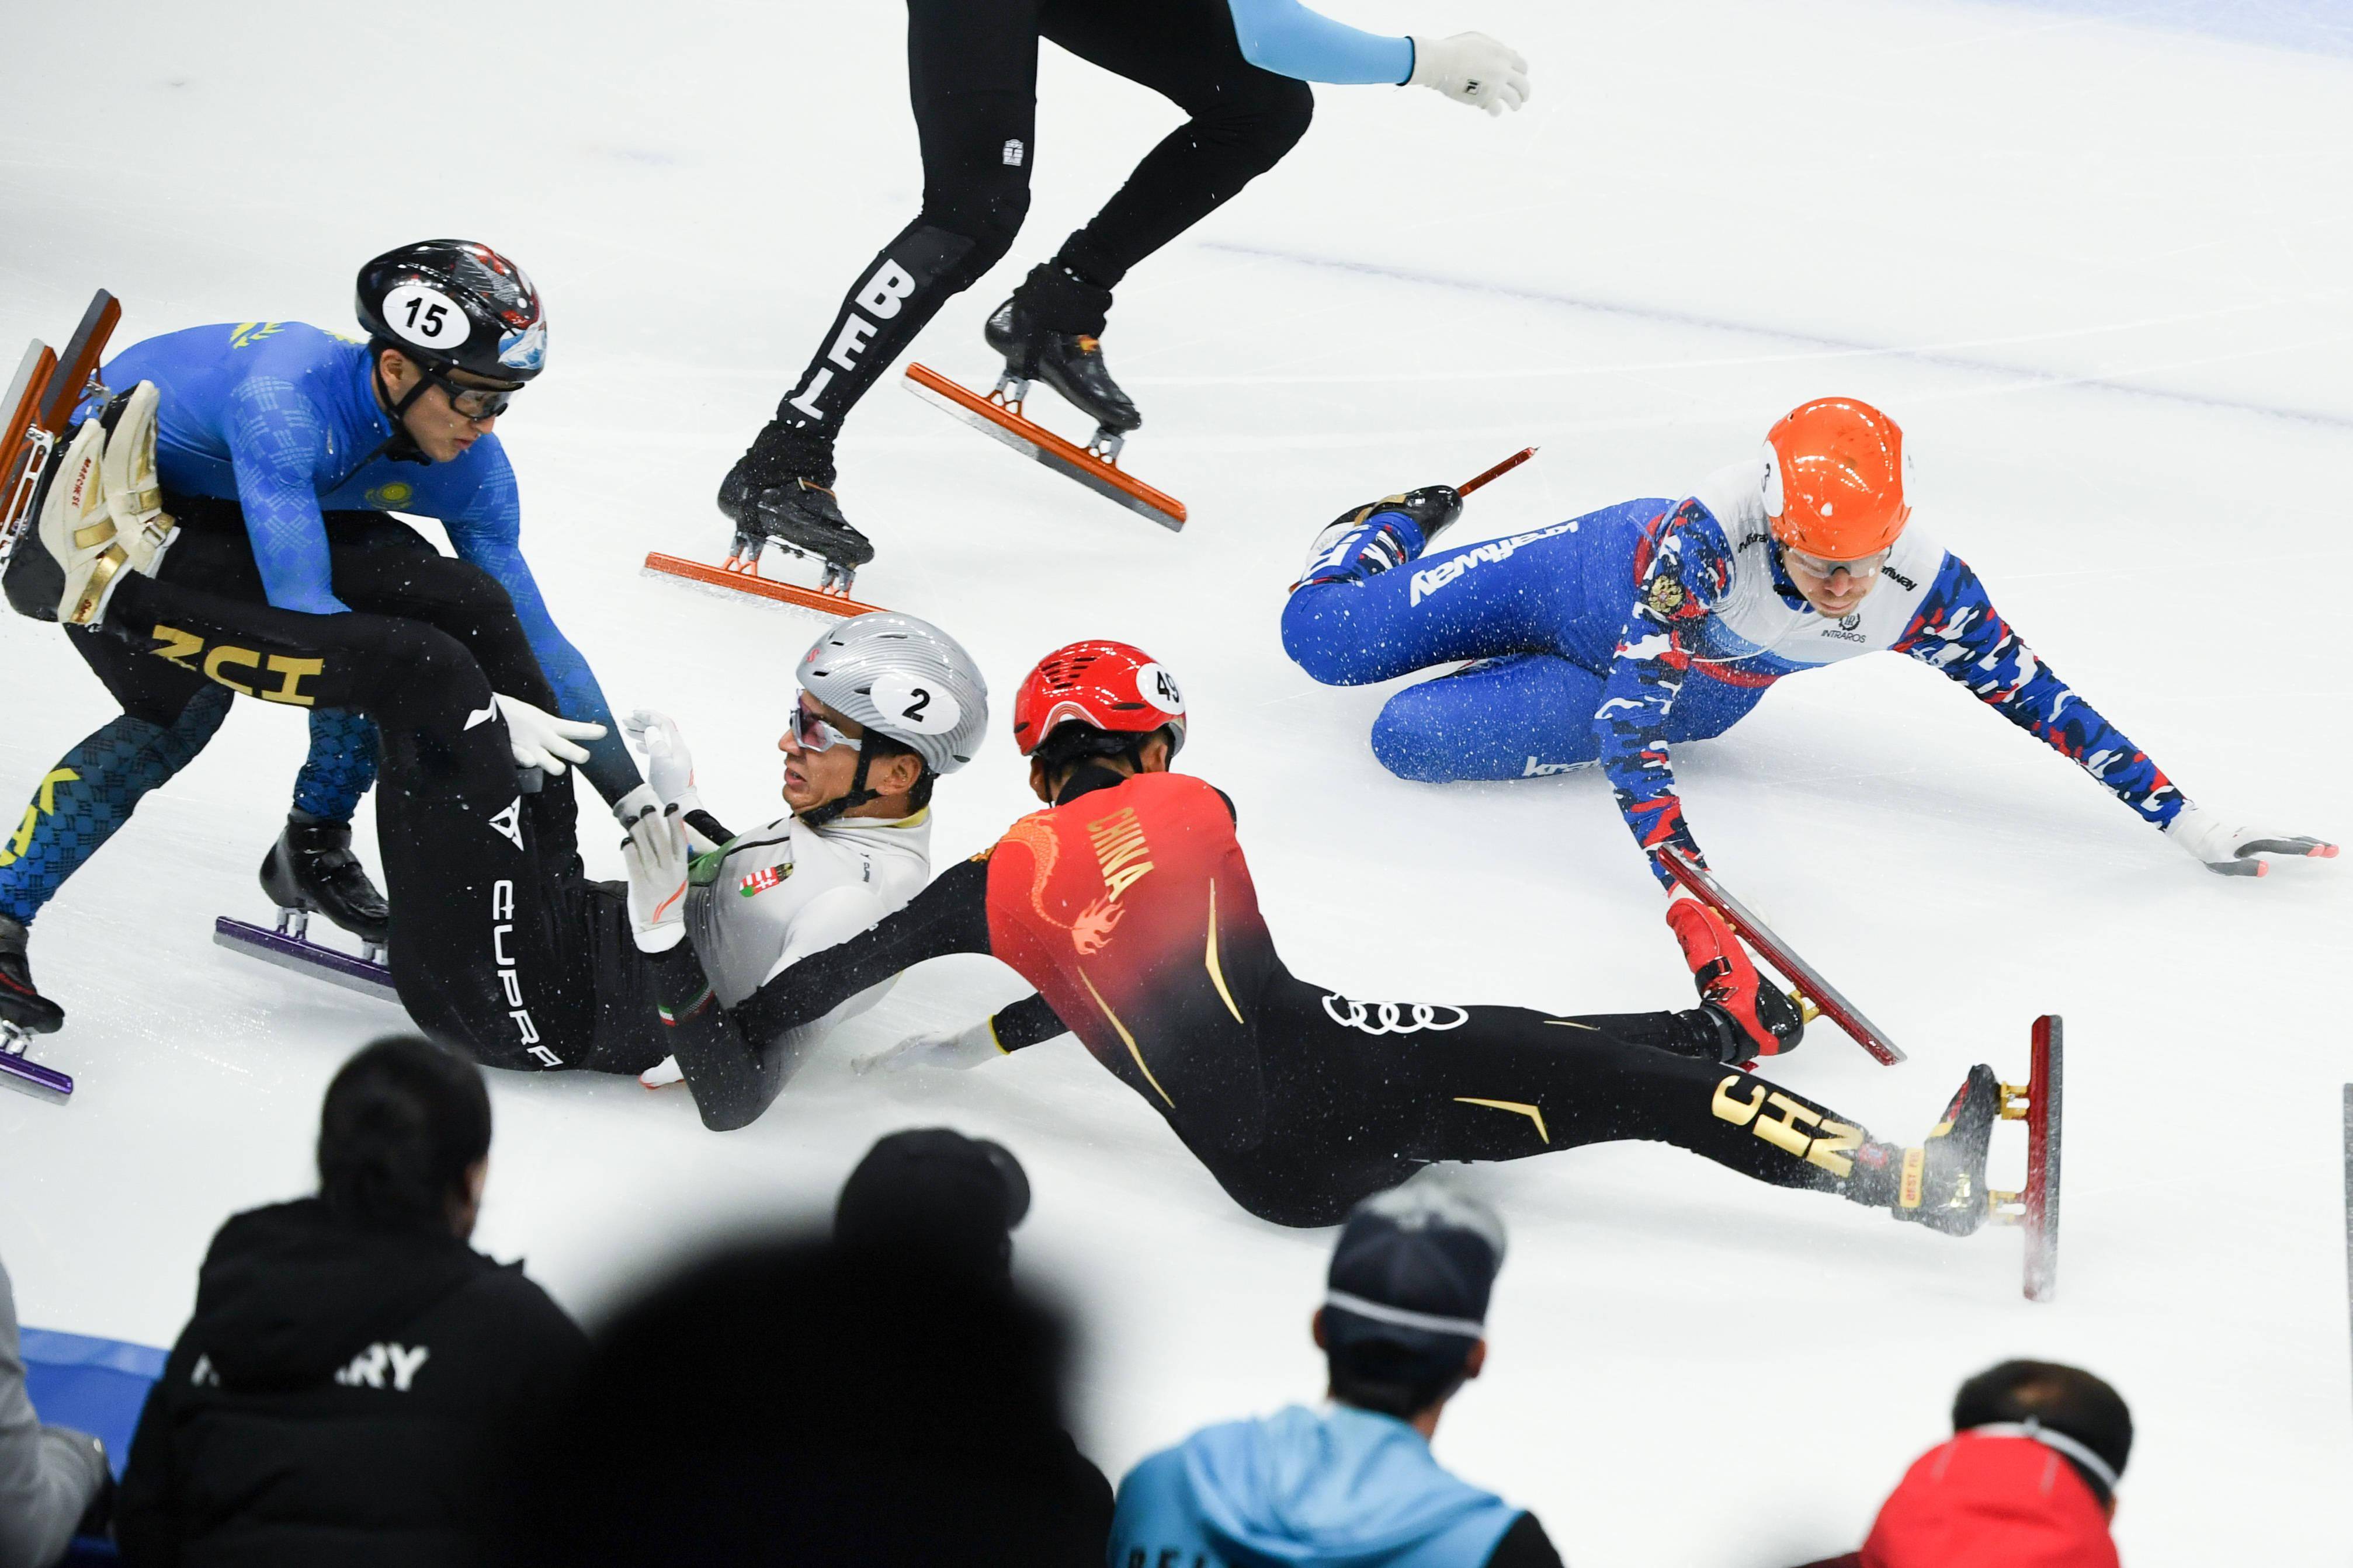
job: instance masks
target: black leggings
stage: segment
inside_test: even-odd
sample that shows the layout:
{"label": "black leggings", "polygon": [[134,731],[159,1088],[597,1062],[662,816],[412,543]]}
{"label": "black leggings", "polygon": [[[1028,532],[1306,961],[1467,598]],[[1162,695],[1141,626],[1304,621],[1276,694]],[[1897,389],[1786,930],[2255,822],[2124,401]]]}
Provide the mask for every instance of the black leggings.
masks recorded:
{"label": "black leggings", "polygon": [[666,1054],[651,973],[630,937],[623,887],[587,881],[576,851],[576,809],[569,775],[532,795],[520,790],[507,731],[481,664],[450,634],[415,619],[363,613],[315,616],[133,574],[117,586],[107,615],[107,634],[123,642],[134,659],[157,659],[270,701],[363,710],[375,721],[382,739],[377,832],[392,917],[389,963],[401,1003],[426,1034],[494,1068],[638,1072]]}
{"label": "black leggings", "polygon": [[[950,298],[970,286],[1007,254],[1026,216],[1035,151],[1035,82],[1039,38],[1168,97],[1191,117],[1156,145],[1094,218],[1067,240],[1055,260],[1103,290],[1270,168],[1305,133],[1314,102],[1306,84],[1252,67],[1240,54],[1227,0],[908,0],[910,89],[924,168],[923,210],[862,271],[810,363],[777,411],[780,421],[833,437],[849,409]],[[1048,323],[1063,331],[1101,331],[1100,320]]]}
{"label": "black leggings", "polygon": [[1245,1153],[1192,1145],[1221,1185],[1243,1208],[1276,1223],[1301,1226],[1337,1224],[1360,1199],[1396,1184],[1430,1162],[1514,1160],[1597,1142],[1643,1140],[1671,1143],[1758,1180],[1787,1187],[1845,1193],[1854,1150],[1867,1134],[1820,1106],[1740,1069],[1675,1054],[1647,1040],[1671,1028],[1672,1014],[1566,1018],[1518,1007],[1357,1003],[1281,973],[1262,988],[1254,1014],[1271,1100],[1267,1137]]}

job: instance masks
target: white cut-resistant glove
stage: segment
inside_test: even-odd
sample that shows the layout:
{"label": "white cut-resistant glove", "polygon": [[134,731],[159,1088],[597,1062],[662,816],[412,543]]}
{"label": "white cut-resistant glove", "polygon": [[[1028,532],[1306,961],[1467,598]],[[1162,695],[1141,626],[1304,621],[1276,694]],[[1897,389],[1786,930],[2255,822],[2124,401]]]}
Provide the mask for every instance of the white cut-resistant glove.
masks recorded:
{"label": "white cut-resistant glove", "polygon": [[496,693],[493,700],[508,727],[512,757],[519,767],[540,769],[552,776],[565,773],[567,763],[582,763],[589,760],[589,752],[575,742],[601,739],[607,731],[601,724],[569,720],[545,711],[519,699]]}
{"label": "white cut-resistant glove", "polygon": [[2187,802],[2163,831],[2215,873],[2236,876],[2263,876],[2272,868],[2267,857],[2332,858],[2338,855],[2338,846],[2312,837],[2289,835],[2230,824]]}
{"label": "white cut-resistant glove", "polygon": [[675,721],[656,710],[638,709],[621,721],[629,743],[645,755],[647,778],[663,803],[678,803],[682,812],[702,809],[691,754]]}
{"label": "white cut-resistant glove", "polygon": [[888,1076],[899,1074],[913,1067],[935,1067],[965,1069],[1006,1054],[996,1041],[990,1021],[985,1020],[960,1030],[926,1032],[906,1037],[895,1044],[858,1058],[853,1061],[854,1071],[861,1076],[878,1070]]}
{"label": "white cut-resistant glove", "polygon": [[1526,61],[1505,44],[1473,31],[1440,39],[1410,38],[1415,61],[1406,85],[1423,85],[1454,100],[1485,110],[1492,118],[1521,107],[1531,96]]}
{"label": "white cut-resistant glove", "polygon": [[691,857],[676,805],[657,809],[649,805],[625,825],[628,835],[621,847],[628,876],[629,910],[635,942],[641,952],[658,953],[671,950],[685,935],[683,921]]}

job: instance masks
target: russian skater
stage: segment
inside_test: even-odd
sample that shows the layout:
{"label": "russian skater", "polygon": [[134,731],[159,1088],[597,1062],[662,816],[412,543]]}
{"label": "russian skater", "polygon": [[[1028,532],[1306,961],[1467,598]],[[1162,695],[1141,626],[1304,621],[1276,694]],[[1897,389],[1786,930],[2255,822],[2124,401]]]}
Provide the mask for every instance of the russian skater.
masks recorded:
{"label": "russian skater", "polygon": [[[617,802],[643,783],[589,666],[554,623],[522,550],[517,479],[493,428],[513,397],[543,371],[547,329],[539,293],[513,262],[480,243],[433,239],[392,249],[360,268],[355,292],[364,343],[290,321],[195,327],[136,342],[102,367],[101,382],[120,391],[69,434],[36,507],[103,534],[85,576],[101,598],[114,574],[136,563],[163,582],[216,597],[216,637],[201,642],[185,629],[153,643],[105,628],[62,583],[56,560],[28,540],[9,560],[5,594],[22,614],[65,623],[66,636],[124,710],[47,770],[14,832],[0,841],[0,1017],[33,1033],[59,1027],[63,1010],[33,987],[25,929],[69,876],[214,736],[236,692],[307,710],[311,738],[285,830],[261,865],[263,889],[281,908],[321,914],[375,945],[385,942],[389,910],[351,847],[350,816],[377,772],[377,737],[365,720],[328,699],[308,664],[269,665],[241,625],[251,615],[306,647],[364,649],[391,616],[435,626],[470,651],[550,772],[575,760],[607,801]],[[458,557],[445,557],[393,511],[439,521]],[[554,714],[579,722],[556,734]]]}
{"label": "russian skater", "polygon": [[[1370,1002],[1294,978],[1280,961],[1260,912],[1228,796],[1201,780],[1168,771],[1187,726],[1176,682],[1140,649],[1094,641],[1058,649],[1029,673],[1015,700],[1014,733],[1044,809],[1018,821],[989,851],[951,868],[897,912],[838,947],[805,958],[736,1002],[697,1006],[713,983],[698,972],[695,950],[641,922],[638,941],[670,953],[658,966],[677,1026],[674,1050],[708,1126],[738,1128],[760,1113],[772,1041],[916,963],[951,952],[994,953],[1040,993],[958,1033],[917,1036],[881,1054],[887,1070],[919,1062],[967,1067],[1071,1030],[1097,1060],[1155,1109],[1237,1204],[1276,1224],[1326,1225],[1430,1162],[1509,1160],[1617,1139],[1665,1141],[1771,1184],[1831,1193],[1957,1234],[1986,1219],[1985,1153],[2001,1090],[1989,1068],[1975,1067],[1931,1137],[1911,1151],[1873,1140],[1861,1125],[1734,1065],[1796,1045],[1803,1021],[1731,943],[1700,974],[1702,1005],[1682,1012],[1570,1017],[1514,1007]],[[673,814],[668,839],[638,833],[625,850],[639,907],[660,908],[683,886],[687,847]]]}
{"label": "russian skater", "polygon": [[[554,750],[600,738],[596,726],[556,718],[498,692],[486,668],[457,637],[420,618],[355,613],[327,616],[282,610],[152,574],[157,551],[118,536],[106,515],[54,500],[39,514],[40,543],[60,565],[66,607],[145,653],[186,653],[216,683],[237,687],[259,670],[318,703],[365,714],[380,734],[379,838],[395,934],[387,962],[398,999],[423,1033],[491,1068],[645,1074],[670,1053],[660,948],[691,938],[691,969],[724,994],[747,993],[797,956],[867,926],[910,897],[928,875],[926,805],[934,777],[962,765],[987,730],[987,688],[962,647],[926,622],[881,611],[823,633],[800,662],[801,698],[781,747],[790,816],[738,838],[703,809],[678,728],[652,711],[632,718],[670,798],[639,783],[615,807],[625,828],[679,847],[679,880],[649,906],[627,884],[589,880],[579,857],[571,790],[525,787]],[[808,1035],[768,1039],[767,1074],[780,1087]],[[69,495],[87,444],[77,440],[56,495]],[[843,1016],[873,998],[841,998]]]}
{"label": "russian skater", "polygon": [[1133,268],[1272,167],[1307,131],[1314,102],[1307,82],[1420,84],[1493,114],[1519,107],[1529,92],[1525,62],[1509,48],[1475,32],[1438,38],[1377,36],[1348,27],[1291,0],[908,0],[908,76],[925,179],[921,211],[860,273],[807,367],[719,490],[718,507],[736,526],[733,555],[751,561],[769,538],[828,563],[833,581],[871,560],[873,546],[845,517],[835,497],[834,443],[849,411],[947,300],[977,280],[1008,251],[1027,212],[1035,152],[1035,83],[1039,38],[1167,97],[1190,116],[1154,149],[1100,212],[1036,268],[987,321],[986,337],[1013,381],[1042,380],[1116,439],[1142,425],[1141,414],[1107,372],[1100,344],[1114,290]]}
{"label": "russian skater", "polygon": [[[2261,876],[2275,857],[2335,857],[2336,847],[2316,838],[2245,826],[2191,804],[2147,755],[2049,669],[1996,610],[1969,565],[1909,523],[1901,431],[1883,413],[1850,398],[1807,402],[1774,425],[1759,456],[1717,472],[1684,500],[1638,499],[1547,527],[1433,555],[1430,544],[1461,512],[1461,497],[1439,484],[1353,509],[1321,531],[1282,612],[1283,647],[1305,672],[1324,684],[1367,684],[1465,659],[1468,667],[1398,691],[1374,721],[1372,750],[1392,773],[1418,781],[1494,780],[1556,773],[1599,762],[1637,843],[1648,853],[1671,844],[1701,859],[1674,786],[1672,747],[1725,733],[1780,679],[1873,652],[1899,651],[1945,673],[2010,721],[2073,761],[2137,815],[2216,873]],[[1717,940],[1715,916],[1678,889],[1668,917],[1685,947]]]}

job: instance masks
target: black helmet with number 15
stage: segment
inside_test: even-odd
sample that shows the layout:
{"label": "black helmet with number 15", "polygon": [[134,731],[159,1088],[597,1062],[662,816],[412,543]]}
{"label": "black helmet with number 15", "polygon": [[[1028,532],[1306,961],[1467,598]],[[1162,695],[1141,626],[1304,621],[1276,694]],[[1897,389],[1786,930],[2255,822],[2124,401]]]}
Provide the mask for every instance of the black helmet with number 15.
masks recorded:
{"label": "black helmet with number 15", "polygon": [[392,347],[434,372],[461,371],[491,382],[527,383],[543,369],[547,329],[541,298],[521,267],[484,244],[457,239],[433,239],[406,245],[376,257],[361,268],[356,284],[356,312],[375,348]]}

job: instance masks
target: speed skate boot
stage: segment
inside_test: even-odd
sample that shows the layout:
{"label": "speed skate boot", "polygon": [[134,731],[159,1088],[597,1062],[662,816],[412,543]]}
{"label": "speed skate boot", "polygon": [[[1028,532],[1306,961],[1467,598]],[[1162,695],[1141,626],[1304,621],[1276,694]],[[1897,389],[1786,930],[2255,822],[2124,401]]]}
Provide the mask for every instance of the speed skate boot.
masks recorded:
{"label": "speed skate boot", "polygon": [[1452,486],[1436,483],[1350,509],[1317,533],[1295,588],[1333,581],[1362,581],[1419,558],[1461,513],[1463,500]]}
{"label": "speed skate boot", "polygon": [[306,938],[308,916],[317,912],[365,943],[370,957],[388,941],[389,906],[350,847],[351,830],[349,823],[290,822],[266,856],[259,875],[264,892],[280,910],[279,931],[299,938]]}
{"label": "speed skate boot", "polygon": [[48,478],[38,525],[40,542],[56,562],[63,578],[57,619],[74,626],[100,624],[107,605],[130,563],[105,502],[101,468],[106,431],[99,420],[84,420]]}
{"label": "speed skate boot", "polygon": [[984,331],[988,345],[1005,357],[1005,369],[996,388],[999,399],[1011,406],[1021,404],[1031,381],[1040,379],[1098,425],[1088,449],[1107,462],[1114,462],[1126,435],[1142,426],[1140,412],[1110,375],[1099,342],[1111,300],[1111,291],[1088,282],[1058,263],[1047,262],[1034,268],[1021,286],[987,321]]}
{"label": "speed skate boot", "polygon": [[129,569],[154,576],[165,553],[177,536],[174,518],[164,510],[155,458],[159,392],[155,383],[145,381],[110,400],[99,421],[107,431],[101,465],[105,504]]}
{"label": "speed skate boot", "polygon": [[736,526],[727,565],[730,570],[754,574],[762,547],[770,541],[825,563],[824,587],[847,594],[857,569],[873,559],[874,547],[842,514],[832,487],[835,481],[830,440],[773,420],[723,479],[717,497],[718,509]]}
{"label": "speed skate boot", "polygon": [[1725,1061],[1777,1056],[1794,1050],[1802,1039],[1806,1018],[1796,1002],[1764,982],[1741,943],[1715,910],[1692,896],[1678,896],[1670,900],[1667,919],[1689,963],[1703,1003],[1724,1022]]}
{"label": "speed skate boot", "polygon": [[1890,1209],[1896,1218],[1922,1224],[1950,1235],[1966,1236],[1977,1229],[1992,1213],[1985,1175],[1991,1129],[2000,1114],[2002,1088],[1991,1067],[1979,1063],[1971,1071],[1921,1147],[1902,1151],[1899,1179]]}
{"label": "speed skate boot", "polygon": [[60,1028],[66,1018],[61,1007],[39,994],[30,973],[26,953],[27,928],[11,917],[0,916],[0,1049],[8,1048],[8,1037],[52,1033]]}

